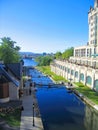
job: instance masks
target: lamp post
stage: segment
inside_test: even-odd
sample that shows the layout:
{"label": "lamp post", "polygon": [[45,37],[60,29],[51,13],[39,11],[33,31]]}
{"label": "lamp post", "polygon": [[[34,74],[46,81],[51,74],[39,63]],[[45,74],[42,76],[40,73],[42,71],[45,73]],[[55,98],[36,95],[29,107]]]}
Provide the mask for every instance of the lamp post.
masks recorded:
{"label": "lamp post", "polygon": [[33,126],[35,126],[34,117],[34,102],[33,105]]}

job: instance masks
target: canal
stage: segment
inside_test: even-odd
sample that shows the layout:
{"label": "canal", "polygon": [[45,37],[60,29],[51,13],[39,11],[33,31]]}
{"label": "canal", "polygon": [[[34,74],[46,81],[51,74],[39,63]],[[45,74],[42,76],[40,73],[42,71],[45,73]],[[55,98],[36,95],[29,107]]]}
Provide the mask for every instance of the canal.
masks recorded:
{"label": "canal", "polygon": [[45,76],[41,73],[34,69],[30,69],[29,72],[30,75],[32,75],[32,81],[37,83],[38,84],[45,84],[43,85],[38,85],[36,94],[41,115],[43,124],[44,126],[44,130],[98,130],[98,112],[93,109],[80,100],[74,93],[69,93],[69,92],[66,88],[66,86],[60,85],[61,86],[56,85],[50,87],[46,84],[53,83],[51,79],[49,77]]}

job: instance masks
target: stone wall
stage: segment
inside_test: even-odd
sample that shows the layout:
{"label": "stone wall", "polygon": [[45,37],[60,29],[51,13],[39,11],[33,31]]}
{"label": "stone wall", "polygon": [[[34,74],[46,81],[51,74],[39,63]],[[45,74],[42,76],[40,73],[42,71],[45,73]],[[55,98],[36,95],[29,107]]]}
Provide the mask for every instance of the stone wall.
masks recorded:
{"label": "stone wall", "polygon": [[84,66],[71,63],[67,61],[64,61],[56,60],[50,65],[51,67],[51,71],[52,71],[58,75],[62,76],[67,79],[70,80],[70,78],[72,82],[81,82],[85,85],[86,85],[92,89],[96,89],[94,90],[98,91],[98,69],[96,69]]}

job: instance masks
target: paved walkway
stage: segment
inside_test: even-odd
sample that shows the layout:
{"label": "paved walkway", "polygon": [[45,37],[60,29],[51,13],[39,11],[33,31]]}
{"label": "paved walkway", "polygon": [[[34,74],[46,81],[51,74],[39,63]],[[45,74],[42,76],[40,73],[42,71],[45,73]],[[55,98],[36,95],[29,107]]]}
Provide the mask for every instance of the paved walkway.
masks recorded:
{"label": "paved walkway", "polygon": [[32,108],[33,104],[33,96],[31,95],[27,95],[29,96],[23,96],[22,98],[22,102],[24,110],[22,111],[21,118],[20,130],[44,130],[43,127],[42,121],[41,118],[36,116],[36,112],[34,110],[34,118],[35,126],[33,126],[33,106]]}

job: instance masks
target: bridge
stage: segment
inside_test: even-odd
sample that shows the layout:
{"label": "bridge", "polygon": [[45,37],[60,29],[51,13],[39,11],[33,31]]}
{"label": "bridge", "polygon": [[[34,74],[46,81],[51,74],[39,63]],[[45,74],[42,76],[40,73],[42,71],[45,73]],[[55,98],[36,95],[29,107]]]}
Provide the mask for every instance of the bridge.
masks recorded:
{"label": "bridge", "polygon": [[30,83],[33,84],[31,85],[35,87],[36,86],[46,86],[51,87],[52,85],[52,87],[54,86],[57,87],[55,86],[59,87],[64,84],[56,83],[48,83],[46,84],[41,82],[39,83],[34,82]]}

